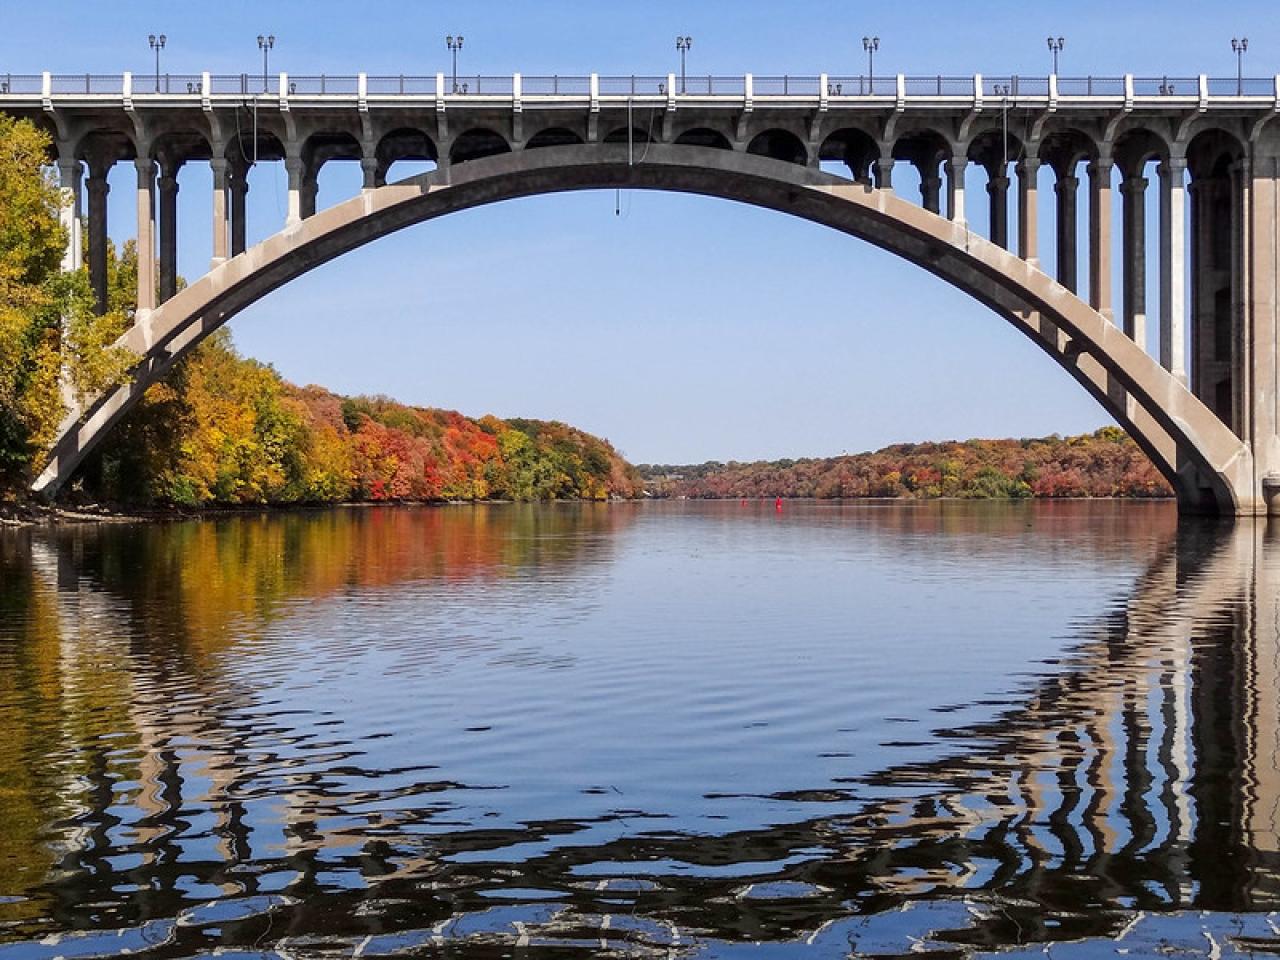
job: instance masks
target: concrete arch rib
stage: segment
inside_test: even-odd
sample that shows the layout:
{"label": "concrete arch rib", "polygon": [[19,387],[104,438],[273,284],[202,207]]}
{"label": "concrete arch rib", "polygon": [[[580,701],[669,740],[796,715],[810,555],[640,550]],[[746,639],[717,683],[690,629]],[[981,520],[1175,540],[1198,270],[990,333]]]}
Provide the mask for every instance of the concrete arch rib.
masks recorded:
{"label": "concrete arch rib", "polygon": [[626,145],[596,143],[487,156],[367,192],[276,234],[197,280],[131,328],[119,343],[141,357],[131,380],[71,412],[33,489],[50,495],[66,482],[86,455],[150,386],[200,341],[254,301],[317,266],[391,232],[450,213],[508,199],[573,190],[621,187],[692,193],[733,200],[794,215],[868,241],[921,266],[984,303],[1021,329],[1075,377],[1138,441],[1174,485],[1182,506],[1228,512],[1253,512],[1248,448],[1207,408],[1116,327],[1040,270],[947,220],[886,192],[781,160],[708,148],[650,144],[641,163],[629,164]]}

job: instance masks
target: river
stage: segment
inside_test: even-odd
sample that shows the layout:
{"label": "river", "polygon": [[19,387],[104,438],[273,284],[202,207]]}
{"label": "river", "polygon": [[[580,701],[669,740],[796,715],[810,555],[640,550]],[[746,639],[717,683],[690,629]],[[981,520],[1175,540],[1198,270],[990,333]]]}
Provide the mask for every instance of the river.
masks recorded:
{"label": "river", "polygon": [[1064,957],[1161,955],[1167,947],[1234,957],[1280,937],[1270,911],[1280,909],[1280,533],[1262,523],[1179,523],[1170,503],[662,503],[341,509],[167,523],[91,525],[0,531],[0,960],[118,954],[323,957],[352,955],[810,957],[985,954]]}

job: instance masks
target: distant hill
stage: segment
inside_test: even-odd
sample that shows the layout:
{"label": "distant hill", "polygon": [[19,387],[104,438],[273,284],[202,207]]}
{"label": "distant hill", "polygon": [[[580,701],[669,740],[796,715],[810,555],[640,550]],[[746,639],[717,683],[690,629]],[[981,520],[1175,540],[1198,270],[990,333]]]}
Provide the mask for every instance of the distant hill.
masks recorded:
{"label": "distant hill", "polygon": [[1118,427],[1105,427],[1091,434],[1067,437],[955,441],[893,445],[877,451],[837,457],[743,463],[709,462],[697,465],[638,465],[647,493],[657,497],[724,498],[789,497],[827,499],[873,497],[926,499],[945,497],[968,498],[1067,498],[1072,497],[1171,498],[1173,490],[1133,441]]}

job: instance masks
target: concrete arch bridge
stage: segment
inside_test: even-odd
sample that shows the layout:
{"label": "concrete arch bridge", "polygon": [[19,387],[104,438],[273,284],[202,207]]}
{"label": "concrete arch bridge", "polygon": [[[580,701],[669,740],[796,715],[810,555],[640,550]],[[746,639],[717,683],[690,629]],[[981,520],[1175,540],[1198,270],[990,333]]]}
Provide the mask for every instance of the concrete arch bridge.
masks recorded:
{"label": "concrete arch bridge", "polygon": [[[135,165],[140,256],[137,315],[120,342],[140,358],[126,382],[71,409],[34,489],[52,495],[148,388],[199,342],[249,304],[321,263],[406,226],[488,203],[545,193],[611,187],[693,192],[778,210],[856,236],[913,262],[989,306],[1058,362],[1133,436],[1174,486],[1182,510],[1248,515],[1280,508],[1280,312],[1280,190],[1280,78],[1251,80],[1100,78],[692,78],[475,78],[446,90],[444,78],[268,77],[157,77],[135,88],[134,79],[43,75],[0,85],[0,109],[44,124],[54,138],[70,240],[65,266],[81,267],[80,220],[87,204],[90,277],[101,304],[106,304],[106,173],[119,161]],[[209,272],[177,292],[177,170],[195,160],[209,163],[214,256]],[[283,230],[246,249],[246,194],[251,161],[285,163],[290,208]],[[360,195],[317,213],[315,185],[323,164],[343,160],[360,162],[365,182]],[[1159,316],[1147,337],[1147,204],[1158,209]],[[1039,186],[1052,175],[1053,276],[1039,260]],[[988,236],[975,234],[966,217],[967,177],[985,174]],[[434,162],[434,170],[388,186],[392,164],[405,159]],[[909,164],[920,177],[918,198],[894,193],[894,170]],[[1078,242],[1080,194],[1087,205],[1087,243]],[[1123,226],[1116,246],[1110,228],[1116,211]]]}

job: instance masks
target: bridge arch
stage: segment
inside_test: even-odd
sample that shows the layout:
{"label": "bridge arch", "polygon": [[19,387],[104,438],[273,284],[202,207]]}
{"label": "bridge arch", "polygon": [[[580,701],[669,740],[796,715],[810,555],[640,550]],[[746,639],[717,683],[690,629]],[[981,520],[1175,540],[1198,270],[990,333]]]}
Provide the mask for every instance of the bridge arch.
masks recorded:
{"label": "bridge arch", "polygon": [[574,131],[566,127],[560,126],[556,127],[550,127],[537,131],[525,144],[525,149],[538,149],[555,146],[578,145],[584,142],[582,137]]}
{"label": "bridge arch", "polygon": [[706,147],[724,150],[732,150],[730,139],[724,133],[708,127],[694,127],[681,132],[676,138],[674,142],[679,145]]}
{"label": "bridge arch", "polygon": [[1249,449],[1197,398],[1103,316],[1026,261],[970,233],[963,224],[946,220],[885,190],[877,190],[791,161],[702,147],[650,143],[642,162],[632,162],[626,145],[600,143],[491,154],[375,190],[325,210],[222,264],[137,321],[119,343],[140,356],[129,380],[72,410],[33,489],[51,494],[68,480],[83,458],[155,382],[209,334],[261,297],[321,264],[399,229],[455,212],[503,200],[565,191],[618,187],[683,192],[723,198],[788,213],[868,241],[926,269],[993,309],[1043,348],[1112,414],[1134,437],[1176,489],[1182,504],[1235,512],[1251,486]]}
{"label": "bridge arch", "polygon": [[857,127],[843,127],[827,133],[818,150],[819,161],[829,161],[842,162],[848,168],[851,179],[868,185],[871,181],[871,167],[880,157],[880,149],[875,139],[869,132]]}
{"label": "bridge arch", "polygon": [[771,128],[756,134],[747,145],[747,154],[766,157],[798,165],[806,165],[808,158],[808,151],[801,137],[789,130],[778,128]]}
{"label": "bridge arch", "polygon": [[511,146],[505,137],[491,129],[476,127],[468,130],[456,138],[450,150],[450,159],[452,163],[462,163],[482,158],[511,152]]}

